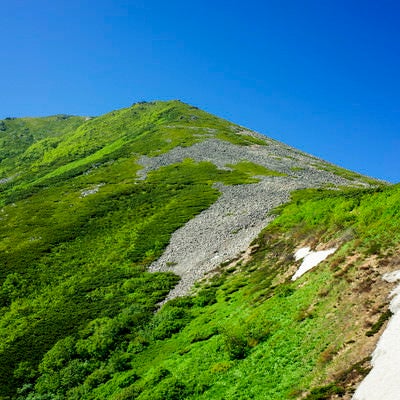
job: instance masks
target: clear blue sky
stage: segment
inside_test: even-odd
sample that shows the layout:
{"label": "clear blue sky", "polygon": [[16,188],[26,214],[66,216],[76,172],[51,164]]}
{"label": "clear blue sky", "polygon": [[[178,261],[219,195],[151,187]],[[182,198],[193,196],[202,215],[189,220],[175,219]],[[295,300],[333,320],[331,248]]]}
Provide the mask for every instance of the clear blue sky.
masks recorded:
{"label": "clear blue sky", "polygon": [[0,118],[11,116],[36,116],[62,113],[84,115],[98,115],[142,100],[180,99],[347,168],[394,182],[400,181],[400,1],[307,0],[245,1],[78,0],[0,0]]}

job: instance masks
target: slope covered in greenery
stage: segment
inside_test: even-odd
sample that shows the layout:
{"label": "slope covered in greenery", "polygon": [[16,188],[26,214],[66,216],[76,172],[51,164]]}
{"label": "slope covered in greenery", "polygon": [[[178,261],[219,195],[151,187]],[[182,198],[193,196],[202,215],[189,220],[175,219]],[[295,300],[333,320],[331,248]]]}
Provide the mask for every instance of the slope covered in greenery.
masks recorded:
{"label": "slope covered in greenery", "polygon": [[[155,286],[155,278],[137,270],[107,292],[109,296],[119,296],[128,303],[120,310],[82,326],[79,331],[60,340],[43,356],[36,373],[31,369],[31,379],[24,378],[29,382],[21,391],[21,399],[33,389],[30,399],[57,398],[92,399],[223,399],[291,399],[308,392],[309,399],[321,399],[336,393],[351,393],[354,388],[353,376],[356,382],[369,370],[366,360],[388,313],[386,300],[380,291],[389,292],[379,278],[385,267],[376,269],[372,261],[378,257],[386,268],[393,268],[391,258],[398,238],[400,190],[398,186],[382,190],[350,191],[342,194],[318,191],[297,193],[292,202],[280,210],[280,216],[256,239],[250,259],[222,268],[216,276],[199,286],[197,295],[169,301],[157,314],[146,313],[143,295],[148,299],[150,292],[136,292],[152,281],[152,291]],[[289,280],[296,264],[292,255],[300,243],[320,243],[340,243],[339,251],[325,263],[295,282]]]}
{"label": "slope covered in greenery", "polygon": [[[189,146],[210,136],[210,126],[212,126],[213,136],[237,144],[249,145],[253,143],[266,144],[262,140],[249,136],[238,136],[231,129],[235,125],[180,102],[179,101],[142,103],[95,118],[87,118],[63,116],[56,117],[16,119],[2,121],[2,148],[1,169],[2,179],[9,179],[10,183],[2,188],[10,201],[29,194],[41,187],[82,174],[95,164],[103,165],[108,161],[122,158],[143,155],[153,156],[167,151],[177,146]],[[190,130],[195,123],[196,133]],[[179,125],[168,125],[171,123],[179,123]]]}
{"label": "slope covered in greenery", "polygon": [[[398,188],[337,192],[303,192],[281,211],[281,216],[260,235],[250,257],[223,268],[210,282],[201,284],[196,295],[170,301],[157,312],[158,305],[180,278],[170,272],[148,273],[145,268],[161,255],[173,232],[214,203],[221,194],[215,183],[230,185],[253,184],[263,177],[278,179],[286,174],[243,159],[219,169],[213,162],[188,159],[150,170],[144,179],[139,176],[141,156],[153,157],[212,138],[240,146],[268,147],[270,140],[258,137],[229,122],[177,101],[139,104],[92,119],[66,116],[4,120],[1,125],[0,200],[0,398],[39,399],[74,399],[289,398],[320,384],[329,383],[327,370],[332,367],[338,374],[348,363],[333,365],[346,340],[355,343],[349,350],[349,358],[359,342],[353,329],[342,339],[335,333],[342,328],[351,306],[340,297],[352,287],[359,266],[375,253],[388,258],[397,238],[398,214]],[[323,267],[292,284],[288,279],[295,266],[292,256],[296,244],[336,241],[342,245],[338,253]],[[383,299],[370,319],[373,326],[385,310]],[[339,381],[328,390],[348,390]],[[346,262],[350,254],[360,254],[356,261]],[[362,285],[366,278],[363,274],[356,283]],[[356,174],[352,179],[364,179]]]}

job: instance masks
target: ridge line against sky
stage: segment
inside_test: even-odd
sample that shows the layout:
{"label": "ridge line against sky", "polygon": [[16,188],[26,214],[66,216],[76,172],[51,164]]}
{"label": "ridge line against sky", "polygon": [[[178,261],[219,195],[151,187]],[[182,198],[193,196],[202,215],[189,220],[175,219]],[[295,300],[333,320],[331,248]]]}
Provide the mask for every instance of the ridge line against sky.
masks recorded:
{"label": "ridge line against sky", "polygon": [[394,182],[400,182],[400,123],[399,118],[400,68],[400,2],[384,0],[379,2],[351,1],[254,1],[226,3],[222,1],[184,2],[101,0],[94,2],[88,1],[15,0],[3,3],[0,18],[0,38],[2,61],[0,65],[1,92],[0,101],[0,118],[11,116],[39,116],[57,114],[98,115],[144,100],[179,99],[329,161],[364,174]]}

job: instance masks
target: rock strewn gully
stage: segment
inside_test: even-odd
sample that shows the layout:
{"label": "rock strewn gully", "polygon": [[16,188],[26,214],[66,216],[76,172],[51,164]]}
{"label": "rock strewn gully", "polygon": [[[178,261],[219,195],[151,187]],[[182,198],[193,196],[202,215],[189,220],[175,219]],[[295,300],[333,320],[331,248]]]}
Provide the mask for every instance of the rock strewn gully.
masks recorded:
{"label": "rock strewn gully", "polygon": [[160,258],[151,264],[149,271],[172,271],[180,276],[181,280],[169,294],[166,301],[176,297],[188,294],[194,283],[223,262],[232,259],[245,250],[261,231],[272,219],[267,213],[279,205],[289,200],[291,191],[303,188],[322,187],[328,184],[336,186],[342,185],[365,186],[362,181],[350,181],[326,171],[315,168],[312,164],[324,165],[323,161],[298,151],[278,142],[267,139],[268,146],[257,145],[240,146],[215,139],[209,139],[186,148],[178,147],[167,153],[152,158],[142,157],[139,162],[144,167],[139,173],[139,179],[145,179],[148,172],[190,158],[196,161],[209,161],[221,168],[227,168],[225,164],[235,164],[244,159],[288,175],[284,177],[261,176],[259,183],[228,186],[217,184],[218,189],[223,193],[212,206],[189,221],[172,235],[169,244]]}

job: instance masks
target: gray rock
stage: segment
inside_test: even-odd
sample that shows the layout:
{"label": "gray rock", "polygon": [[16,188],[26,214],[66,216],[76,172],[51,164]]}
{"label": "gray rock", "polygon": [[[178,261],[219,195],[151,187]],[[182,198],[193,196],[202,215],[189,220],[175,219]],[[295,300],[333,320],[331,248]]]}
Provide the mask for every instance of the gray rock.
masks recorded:
{"label": "gray rock", "polygon": [[[222,195],[212,206],[189,221],[172,235],[169,244],[160,258],[151,264],[149,271],[172,271],[180,276],[181,280],[169,294],[166,300],[188,294],[193,284],[219,265],[227,260],[234,258],[247,249],[250,244],[273,218],[268,214],[272,209],[289,200],[291,191],[298,189],[331,186],[367,186],[363,179],[350,181],[320,168],[331,165],[317,158],[255,133],[252,134],[264,139],[269,144],[263,145],[240,146],[213,138],[209,138],[190,147],[176,147],[167,153],[151,158],[142,156],[138,162],[144,167],[139,173],[139,179],[145,179],[148,173],[161,167],[181,162],[188,157],[196,161],[208,161],[225,170],[228,164],[235,164],[244,159],[288,175],[279,177],[267,176],[259,176],[260,183],[229,186],[216,184]],[[237,134],[243,134],[242,130]]]}

